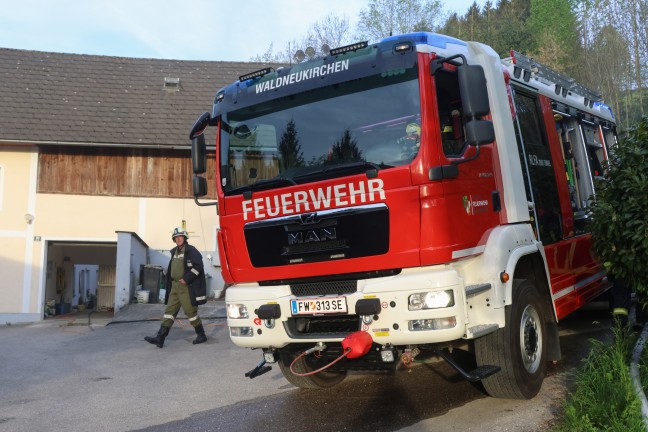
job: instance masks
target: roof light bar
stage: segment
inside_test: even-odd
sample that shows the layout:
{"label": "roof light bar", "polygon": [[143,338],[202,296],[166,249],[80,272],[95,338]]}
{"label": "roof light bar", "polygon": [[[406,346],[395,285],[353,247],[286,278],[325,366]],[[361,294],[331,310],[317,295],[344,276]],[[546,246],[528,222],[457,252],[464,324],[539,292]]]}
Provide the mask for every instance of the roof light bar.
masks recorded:
{"label": "roof light bar", "polygon": [[242,82],[251,79],[261,77],[274,71],[275,70],[271,67],[266,67],[268,68],[261,69],[254,72],[243,75],[240,76],[238,80]]}
{"label": "roof light bar", "polygon": [[365,48],[368,46],[368,40],[363,42],[356,43],[349,45],[333,49],[331,49],[330,54],[330,55],[334,56],[345,53]]}

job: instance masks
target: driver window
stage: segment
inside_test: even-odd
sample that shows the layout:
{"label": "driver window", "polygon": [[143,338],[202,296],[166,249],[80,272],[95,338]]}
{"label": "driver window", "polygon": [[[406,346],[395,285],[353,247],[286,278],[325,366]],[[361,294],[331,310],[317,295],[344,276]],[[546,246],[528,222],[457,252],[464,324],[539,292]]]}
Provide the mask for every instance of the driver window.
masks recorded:
{"label": "driver window", "polygon": [[462,155],[466,146],[464,131],[462,108],[458,82],[457,73],[442,69],[436,73],[436,91],[439,114],[439,121],[441,132],[442,147],[446,157],[458,157]]}

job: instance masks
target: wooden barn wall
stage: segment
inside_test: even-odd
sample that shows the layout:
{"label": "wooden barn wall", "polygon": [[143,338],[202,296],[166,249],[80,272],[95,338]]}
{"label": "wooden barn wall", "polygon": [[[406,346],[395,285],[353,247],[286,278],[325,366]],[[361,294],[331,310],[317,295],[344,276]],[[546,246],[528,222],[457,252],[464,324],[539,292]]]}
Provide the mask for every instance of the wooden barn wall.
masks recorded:
{"label": "wooden barn wall", "polygon": [[[142,149],[134,149],[99,147],[88,148],[84,147],[48,147],[39,149],[38,192],[89,195],[189,198],[193,197],[191,184],[192,176],[190,150]],[[206,177],[209,185],[209,195],[204,199],[215,199],[215,162],[213,153],[208,156]]]}

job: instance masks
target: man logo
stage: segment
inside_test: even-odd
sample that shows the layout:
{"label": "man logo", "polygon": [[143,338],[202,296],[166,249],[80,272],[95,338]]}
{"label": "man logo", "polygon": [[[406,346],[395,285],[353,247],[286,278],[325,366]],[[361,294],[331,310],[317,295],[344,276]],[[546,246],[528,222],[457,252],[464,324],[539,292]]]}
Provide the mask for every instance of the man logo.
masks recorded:
{"label": "man logo", "polygon": [[319,222],[319,219],[316,212],[312,213],[307,213],[299,215],[301,224],[304,225],[314,224]]}
{"label": "man logo", "polygon": [[302,244],[316,242],[323,242],[329,240],[336,240],[337,238],[336,227],[330,227],[328,228],[322,228],[318,230],[313,230],[301,231],[288,234],[288,245]]}

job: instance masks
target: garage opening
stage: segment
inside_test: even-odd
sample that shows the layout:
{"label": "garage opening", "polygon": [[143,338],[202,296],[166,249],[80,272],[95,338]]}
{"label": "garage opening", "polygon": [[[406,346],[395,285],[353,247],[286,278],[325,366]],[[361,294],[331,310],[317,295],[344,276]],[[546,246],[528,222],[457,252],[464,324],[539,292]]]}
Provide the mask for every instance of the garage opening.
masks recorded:
{"label": "garage opening", "polygon": [[85,242],[63,241],[48,241],[46,248],[46,273],[44,318],[48,319],[63,315],[96,312],[109,316],[113,316],[115,305],[115,290],[117,247],[117,242]]}

